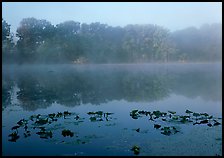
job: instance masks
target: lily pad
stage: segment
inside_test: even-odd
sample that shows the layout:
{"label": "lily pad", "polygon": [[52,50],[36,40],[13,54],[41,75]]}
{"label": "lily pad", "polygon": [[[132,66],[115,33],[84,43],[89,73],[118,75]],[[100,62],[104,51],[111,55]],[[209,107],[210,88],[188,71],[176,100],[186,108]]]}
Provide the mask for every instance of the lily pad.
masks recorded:
{"label": "lily pad", "polygon": [[63,129],[62,134],[64,137],[68,136],[73,137],[74,136],[74,132],[72,132],[69,130],[64,130]]}
{"label": "lily pad", "polygon": [[176,112],[172,111],[167,111],[172,114],[176,114]]}
{"label": "lily pad", "polygon": [[135,145],[130,149],[135,153],[133,154],[138,155],[140,152],[140,147],[136,145]]}
{"label": "lily pad", "polygon": [[90,121],[93,122],[97,121],[96,117],[90,117]]}
{"label": "lily pad", "polygon": [[221,123],[217,122],[216,122],[212,125],[215,126],[221,125]]}
{"label": "lily pad", "polygon": [[9,137],[11,137],[11,139],[9,139],[9,141],[14,142],[16,142],[18,138],[19,140],[20,136],[16,133],[18,132],[14,132],[10,134],[9,133]]}
{"label": "lily pad", "polygon": [[200,121],[200,124],[204,124],[208,123],[208,120],[204,120]]}
{"label": "lily pad", "polygon": [[188,114],[193,113],[192,111],[188,110],[187,110],[184,112]]}
{"label": "lily pad", "polygon": [[193,116],[197,117],[201,115],[198,113],[193,113]]}
{"label": "lily pad", "polygon": [[162,126],[161,125],[157,124],[154,124],[154,128],[158,129]]}
{"label": "lily pad", "polygon": [[206,124],[210,127],[212,127],[212,124],[210,123]]}

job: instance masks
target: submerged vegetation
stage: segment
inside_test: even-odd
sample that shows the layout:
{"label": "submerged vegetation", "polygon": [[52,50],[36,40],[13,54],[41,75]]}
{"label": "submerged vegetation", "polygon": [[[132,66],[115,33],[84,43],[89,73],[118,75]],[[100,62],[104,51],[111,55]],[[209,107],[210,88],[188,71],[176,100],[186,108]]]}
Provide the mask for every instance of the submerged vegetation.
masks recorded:
{"label": "submerged vegetation", "polygon": [[[222,47],[221,38],[222,24],[203,25],[198,29],[194,27],[190,27],[179,31],[171,32],[167,29],[161,26],[151,24],[143,25],[128,25],[124,27],[113,27],[106,24],[102,24],[98,22],[89,24],[72,21],[66,21],[55,26],[46,20],[41,20],[33,18],[24,18],[17,29],[16,36],[12,34],[9,24],[2,18],[2,51],[3,63],[73,63],[77,64],[88,63],[130,63],[135,62],[167,62],[178,61],[182,62],[191,61],[220,61]],[[13,40],[17,37],[17,41]]]}

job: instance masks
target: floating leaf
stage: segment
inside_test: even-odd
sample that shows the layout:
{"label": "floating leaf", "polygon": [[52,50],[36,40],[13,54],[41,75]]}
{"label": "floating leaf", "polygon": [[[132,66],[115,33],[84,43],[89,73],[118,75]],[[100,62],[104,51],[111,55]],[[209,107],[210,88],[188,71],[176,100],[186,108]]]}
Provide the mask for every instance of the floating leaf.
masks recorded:
{"label": "floating leaf", "polygon": [[9,139],[9,141],[14,142],[16,142],[18,138],[19,140],[20,136],[16,133],[18,132],[14,132],[10,134],[9,133],[9,137],[11,137],[11,139]]}
{"label": "floating leaf", "polygon": [[137,112],[139,111],[137,110],[133,110],[130,112],[130,116],[134,119],[138,119],[139,116]]}
{"label": "floating leaf", "polygon": [[188,114],[193,113],[192,111],[188,110],[187,110],[184,112]]}
{"label": "floating leaf", "polygon": [[35,124],[42,125],[43,125],[47,123],[48,123],[48,118],[46,119],[40,119],[35,122]]}
{"label": "floating leaf", "polygon": [[198,113],[193,113],[193,116],[197,117],[201,115]]}
{"label": "floating leaf", "polygon": [[212,125],[215,126],[221,125],[221,123],[217,122],[216,122]]}
{"label": "floating leaf", "polygon": [[96,117],[90,117],[90,121],[93,122],[97,121],[96,120]]}
{"label": "floating leaf", "polygon": [[172,119],[174,120],[178,120],[178,116],[173,116]]}
{"label": "floating leaf", "polygon": [[212,119],[213,117],[214,116],[209,116],[208,119]]}
{"label": "floating leaf", "polygon": [[157,124],[154,124],[154,128],[158,129],[162,126],[161,125]]}
{"label": "floating leaf", "polygon": [[176,114],[176,112],[172,111],[167,111],[172,114]]}
{"label": "floating leaf", "polygon": [[65,111],[64,110],[64,115],[71,115],[71,112]]}
{"label": "floating leaf", "polygon": [[146,111],[145,111],[141,110],[143,111],[138,111],[139,114],[146,114]]}
{"label": "floating leaf", "polygon": [[103,111],[97,111],[96,114],[99,115],[103,115]]}
{"label": "floating leaf", "polygon": [[210,127],[213,125],[210,123],[206,124]]}
{"label": "floating leaf", "polygon": [[59,111],[56,115],[56,117],[62,117],[64,115],[60,112]]}
{"label": "floating leaf", "polygon": [[204,120],[200,121],[201,124],[205,124],[208,123],[208,120]]}
{"label": "floating leaf", "polygon": [[200,113],[200,115],[203,115],[207,117],[208,116],[210,116],[206,113]]}
{"label": "floating leaf", "polygon": [[157,110],[158,111],[153,111],[153,113],[157,118],[163,115],[162,114],[161,112]]}
{"label": "floating leaf", "polygon": [[55,117],[56,114],[54,112],[53,114],[49,114],[47,115],[51,118]]}
{"label": "floating leaf", "polygon": [[140,130],[140,128],[136,129],[137,132],[141,131]]}
{"label": "floating leaf", "polygon": [[136,155],[138,155],[140,152],[140,147],[139,147],[136,145],[135,145],[130,149],[135,152],[133,153]]}
{"label": "floating leaf", "polygon": [[74,135],[74,133],[69,130],[64,130],[63,129],[62,134],[64,137],[68,136],[73,137]]}
{"label": "floating leaf", "polygon": [[169,129],[168,131],[164,131],[160,133],[166,135],[168,136],[171,135],[171,131]]}
{"label": "floating leaf", "polygon": [[86,114],[90,115],[97,114],[94,112],[89,112]]}
{"label": "floating leaf", "polygon": [[15,130],[16,130],[21,127],[19,126],[15,126],[10,129]]}

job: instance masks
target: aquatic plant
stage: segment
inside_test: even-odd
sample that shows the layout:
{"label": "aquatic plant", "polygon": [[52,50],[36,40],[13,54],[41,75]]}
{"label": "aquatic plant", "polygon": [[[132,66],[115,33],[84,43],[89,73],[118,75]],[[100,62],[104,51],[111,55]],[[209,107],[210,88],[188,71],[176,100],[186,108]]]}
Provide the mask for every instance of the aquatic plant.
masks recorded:
{"label": "aquatic plant", "polygon": [[64,115],[71,115],[71,112],[65,111],[64,110]]}
{"label": "aquatic plant", "polygon": [[142,114],[144,115],[148,112],[143,110],[141,110],[143,111],[138,111],[139,114]]}
{"label": "aquatic plant", "polygon": [[14,132],[8,135],[8,136],[12,138],[10,139],[9,140],[9,141],[14,142],[16,142],[18,138],[19,140],[20,137],[17,132]]}
{"label": "aquatic plant", "polygon": [[97,114],[94,112],[89,112],[86,114],[90,115]]}
{"label": "aquatic plant", "polygon": [[90,121],[93,122],[97,121],[96,117],[90,117]]}
{"label": "aquatic plant", "polygon": [[206,117],[206,120],[209,115],[206,113],[201,113],[199,114]]}
{"label": "aquatic plant", "polygon": [[63,114],[64,118],[65,120],[66,118],[66,116],[71,115],[71,112],[65,111],[63,112],[64,116]]}
{"label": "aquatic plant", "polygon": [[183,119],[180,120],[181,123],[185,123],[189,121],[190,122],[187,118],[190,118],[190,116],[181,116],[179,117]]}
{"label": "aquatic plant", "polygon": [[178,116],[173,116],[172,119],[174,120],[178,120]]}
{"label": "aquatic plant", "polygon": [[188,110],[186,110],[185,113],[189,114],[189,118],[190,116],[190,114],[193,113],[192,111]]}
{"label": "aquatic plant", "polygon": [[101,115],[102,116],[103,115],[103,111],[97,111],[96,113],[97,115]]}
{"label": "aquatic plant", "polygon": [[74,136],[74,132],[72,132],[69,130],[64,130],[63,129],[62,134],[64,137],[68,136],[73,137]]}
{"label": "aquatic plant", "polygon": [[130,116],[134,119],[138,119],[139,116],[138,111],[139,110],[133,110],[130,112]]}
{"label": "aquatic plant", "polygon": [[56,115],[56,117],[62,117],[64,115],[60,112],[59,111]]}
{"label": "aquatic plant", "polygon": [[197,125],[198,116],[200,116],[200,114],[198,113],[193,113],[193,116],[197,117],[196,118],[196,123]]}
{"label": "aquatic plant", "polygon": [[53,118],[57,115],[54,113],[50,114],[47,115],[51,118]]}
{"label": "aquatic plant", "polygon": [[158,129],[162,126],[161,125],[157,124],[154,124],[154,128]]}
{"label": "aquatic plant", "polygon": [[176,114],[176,112],[172,111],[167,111],[172,114]]}
{"label": "aquatic plant", "polygon": [[16,123],[20,126],[22,126],[27,123],[27,120],[23,119],[22,119]]}
{"label": "aquatic plant", "polygon": [[25,133],[24,131],[24,137],[26,138],[30,136],[31,136],[31,135],[30,131],[26,131]]}
{"label": "aquatic plant", "polygon": [[200,124],[204,124],[208,123],[208,120],[204,120],[200,121]]}
{"label": "aquatic plant", "polygon": [[42,125],[43,125],[47,123],[48,123],[48,118],[46,119],[40,119],[35,122],[35,124]]}
{"label": "aquatic plant", "polygon": [[80,118],[77,114],[76,117],[74,119],[78,120]]}
{"label": "aquatic plant", "polygon": [[217,126],[222,124],[218,122],[219,121],[214,120],[215,124],[214,122],[213,126]]}
{"label": "aquatic plant", "polygon": [[157,111],[153,111],[153,113],[156,117],[154,118],[158,118],[163,115],[162,114],[158,109]]}
{"label": "aquatic plant", "polygon": [[130,149],[135,153],[133,154],[138,155],[140,152],[140,147],[136,145],[135,145]]}
{"label": "aquatic plant", "polygon": [[19,126],[15,126],[11,128],[13,130],[17,130],[18,133],[18,130],[17,129],[21,127]]}
{"label": "aquatic plant", "polygon": [[213,125],[210,123],[206,124],[210,127]]}
{"label": "aquatic plant", "polygon": [[162,132],[160,133],[168,136],[172,133],[171,132],[170,127],[164,127],[160,129],[164,132]]}
{"label": "aquatic plant", "polygon": [[108,120],[112,117],[108,117],[113,114],[115,114],[110,112],[97,111],[95,112],[89,112],[86,114],[90,115],[94,115],[90,117],[90,121],[94,122],[97,121],[103,121],[103,117],[107,120],[105,121],[110,121]]}

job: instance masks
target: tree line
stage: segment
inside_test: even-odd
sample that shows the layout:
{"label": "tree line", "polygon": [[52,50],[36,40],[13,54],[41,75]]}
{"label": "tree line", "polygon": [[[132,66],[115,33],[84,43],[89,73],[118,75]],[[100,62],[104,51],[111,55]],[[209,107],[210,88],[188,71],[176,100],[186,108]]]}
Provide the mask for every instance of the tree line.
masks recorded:
{"label": "tree line", "polygon": [[[185,29],[172,32],[162,26],[150,24],[142,25],[128,25],[124,27],[114,27],[97,22],[89,24],[72,21],[65,21],[55,26],[46,20],[39,20],[35,18],[24,18],[17,29],[15,35],[11,32],[10,25],[2,18],[2,59],[3,63],[88,63],[127,63],[150,62],[168,62],[179,61],[183,62],[200,61],[220,61],[222,55],[221,51],[222,47],[221,43],[222,39],[222,24],[207,24],[203,25],[198,29],[194,27],[190,27]],[[13,41],[16,36],[18,38],[17,42]]]}

